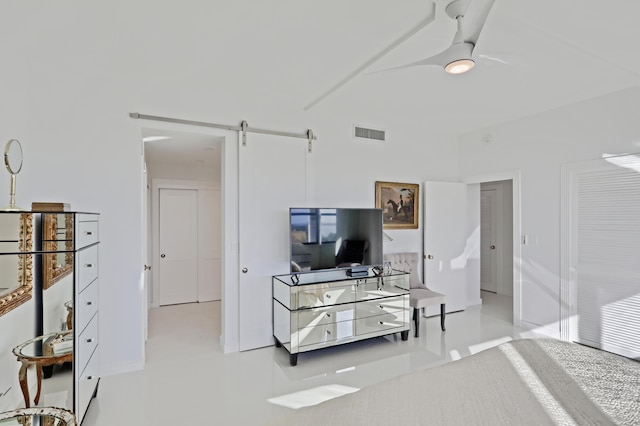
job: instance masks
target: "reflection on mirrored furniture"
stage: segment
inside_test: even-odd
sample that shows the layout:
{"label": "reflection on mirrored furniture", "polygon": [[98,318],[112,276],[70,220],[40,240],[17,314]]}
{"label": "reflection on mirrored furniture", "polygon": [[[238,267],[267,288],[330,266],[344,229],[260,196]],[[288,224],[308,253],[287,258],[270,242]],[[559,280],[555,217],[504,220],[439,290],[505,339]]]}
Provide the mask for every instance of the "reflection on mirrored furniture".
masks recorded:
{"label": "reflection on mirrored furniture", "polygon": [[[34,287],[36,335],[35,344],[40,340],[41,352],[35,354],[44,358],[28,359],[23,351],[30,346],[23,347],[20,362],[39,363],[42,368],[41,397],[39,403],[63,407],[75,413],[80,423],[91,401],[96,394],[99,381],[98,368],[98,218],[98,214],[66,211],[62,212],[33,212],[35,225],[35,274]],[[52,336],[65,336],[60,347],[72,349],[68,355],[51,350],[55,346],[46,344]]]}
{"label": "reflection on mirrored furniture", "polygon": [[22,364],[18,376],[25,403],[25,408],[30,408],[30,398],[27,377],[27,373],[30,367],[34,365],[37,376],[37,392],[34,398],[34,404],[38,404],[41,394],[42,386],[43,368],[49,366],[73,361],[73,337],[70,331],[59,333],[53,333],[31,339],[19,345],[13,349],[13,353]]}
{"label": "reflection on mirrored furniture", "polygon": [[66,324],[67,329],[70,330],[73,328],[73,300],[70,300],[66,302],[65,301],[64,305],[67,311]]}
{"label": "reflection on mirrored furniture", "polygon": [[63,426],[77,426],[77,422],[73,413],[64,409],[53,407],[35,407],[31,408],[26,408],[0,413],[0,426]]}
{"label": "reflection on mirrored furniture", "polygon": [[52,286],[66,276],[72,273],[73,269],[73,229],[74,231],[73,222],[74,215],[71,213],[55,213],[51,214],[42,214],[43,251],[49,253],[43,255],[43,287],[45,290]]}
{"label": "reflection on mirrored furniture", "polygon": [[21,305],[32,297],[33,277],[33,217],[31,213],[17,212],[0,212],[0,316],[16,308]]}

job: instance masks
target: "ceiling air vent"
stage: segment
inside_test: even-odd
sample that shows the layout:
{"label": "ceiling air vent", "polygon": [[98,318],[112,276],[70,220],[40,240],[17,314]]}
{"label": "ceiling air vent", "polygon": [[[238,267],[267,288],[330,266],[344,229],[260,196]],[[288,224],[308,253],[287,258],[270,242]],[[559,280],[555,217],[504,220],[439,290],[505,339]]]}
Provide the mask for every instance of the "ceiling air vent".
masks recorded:
{"label": "ceiling air vent", "polygon": [[354,125],[354,132],[353,137],[360,139],[364,139],[381,141],[385,141],[385,131],[378,129],[367,128],[356,125]]}

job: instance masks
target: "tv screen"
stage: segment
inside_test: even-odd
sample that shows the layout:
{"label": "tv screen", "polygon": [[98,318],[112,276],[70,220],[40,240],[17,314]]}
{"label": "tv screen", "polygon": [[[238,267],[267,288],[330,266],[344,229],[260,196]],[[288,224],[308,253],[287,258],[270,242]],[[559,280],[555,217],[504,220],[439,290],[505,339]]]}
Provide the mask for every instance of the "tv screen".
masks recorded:
{"label": "tv screen", "polygon": [[379,266],[383,265],[382,209],[372,208],[290,208],[291,272],[301,272],[323,270],[339,268],[346,269],[356,266]]}

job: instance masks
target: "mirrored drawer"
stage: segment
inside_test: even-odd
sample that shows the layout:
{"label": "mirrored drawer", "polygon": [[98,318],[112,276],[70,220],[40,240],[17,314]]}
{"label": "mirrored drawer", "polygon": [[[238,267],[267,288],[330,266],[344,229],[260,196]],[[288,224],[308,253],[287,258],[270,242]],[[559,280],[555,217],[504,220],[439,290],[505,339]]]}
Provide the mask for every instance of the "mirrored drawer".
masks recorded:
{"label": "mirrored drawer", "polygon": [[370,300],[388,297],[398,295],[408,294],[410,290],[394,285],[396,282],[388,282],[385,280],[367,280],[365,283],[359,283],[356,287],[356,301]]}
{"label": "mirrored drawer", "polygon": [[98,343],[98,315],[95,315],[83,331],[79,334],[77,343],[78,353],[74,353],[74,361],[77,361],[77,367],[79,371],[83,371],[86,364],[90,358]]}
{"label": "mirrored drawer", "polygon": [[78,291],[82,291],[85,287],[93,282],[98,277],[98,247],[97,245],[78,252],[77,257],[78,261],[76,266],[76,270],[78,275],[77,286]]}
{"label": "mirrored drawer", "polygon": [[325,324],[314,327],[308,327],[298,330],[292,337],[292,341],[297,342],[300,347],[307,345],[312,345],[331,342],[341,339],[355,337],[353,321],[343,321],[337,323]]}
{"label": "mirrored drawer", "polygon": [[89,359],[84,369],[80,375],[78,381],[76,402],[78,405],[76,408],[76,412],[80,421],[81,421],[94,394],[99,378],[98,374],[99,364],[99,351],[96,349]]}
{"label": "mirrored drawer", "polygon": [[346,286],[338,286],[327,284],[320,284],[318,285],[308,285],[291,288],[293,293],[292,297],[292,309],[296,309],[318,307],[346,303],[350,303],[354,301],[354,295],[353,286],[350,284]]}
{"label": "mirrored drawer", "polygon": [[311,326],[315,326],[354,319],[355,313],[353,304],[348,304],[344,305],[338,305],[320,308],[302,310],[292,313],[293,318],[297,317],[297,325],[293,325],[292,329],[300,329]]}
{"label": "mirrored drawer", "polygon": [[400,311],[398,312],[364,318],[358,318],[355,322],[355,330],[358,335],[360,335],[385,331],[395,328],[401,328],[406,327],[408,319],[408,311]]}
{"label": "mirrored drawer", "polygon": [[98,310],[98,288],[99,290],[98,279],[96,279],[81,292],[76,298],[76,327],[78,333],[83,331],[90,320],[91,320]]}
{"label": "mirrored drawer", "polygon": [[76,245],[76,249],[78,249],[94,243],[98,242],[98,221],[95,220],[91,221],[82,221],[87,216],[83,215],[78,215],[77,219],[75,241]]}
{"label": "mirrored drawer", "polygon": [[356,318],[364,318],[383,314],[401,312],[409,309],[409,295],[400,296],[369,301],[365,301],[355,304],[356,310]]}

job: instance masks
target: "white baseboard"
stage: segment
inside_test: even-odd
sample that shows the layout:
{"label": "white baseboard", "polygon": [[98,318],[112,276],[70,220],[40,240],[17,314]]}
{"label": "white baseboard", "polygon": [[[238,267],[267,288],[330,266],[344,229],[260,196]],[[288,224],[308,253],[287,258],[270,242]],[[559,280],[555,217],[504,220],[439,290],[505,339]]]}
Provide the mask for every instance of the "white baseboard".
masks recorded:
{"label": "white baseboard", "polygon": [[471,301],[468,301],[467,304],[469,306],[479,305],[482,304],[482,299],[480,298],[478,298]]}
{"label": "white baseboard", "polygon": [[109,368],[100,368],[100,376],[105,377],[120,374],[143,370],[145,365],[144,366],[144,361],[137,362],[128,364],[124,364],[113,366]]}
{"label": "white baseboard", "polygon": [[521,321],[521,328],[546,336],[551,337],[556,339],[560,339],[559,325],[557,322],[550,324],[542,326],[531,323],[525,321]]}

